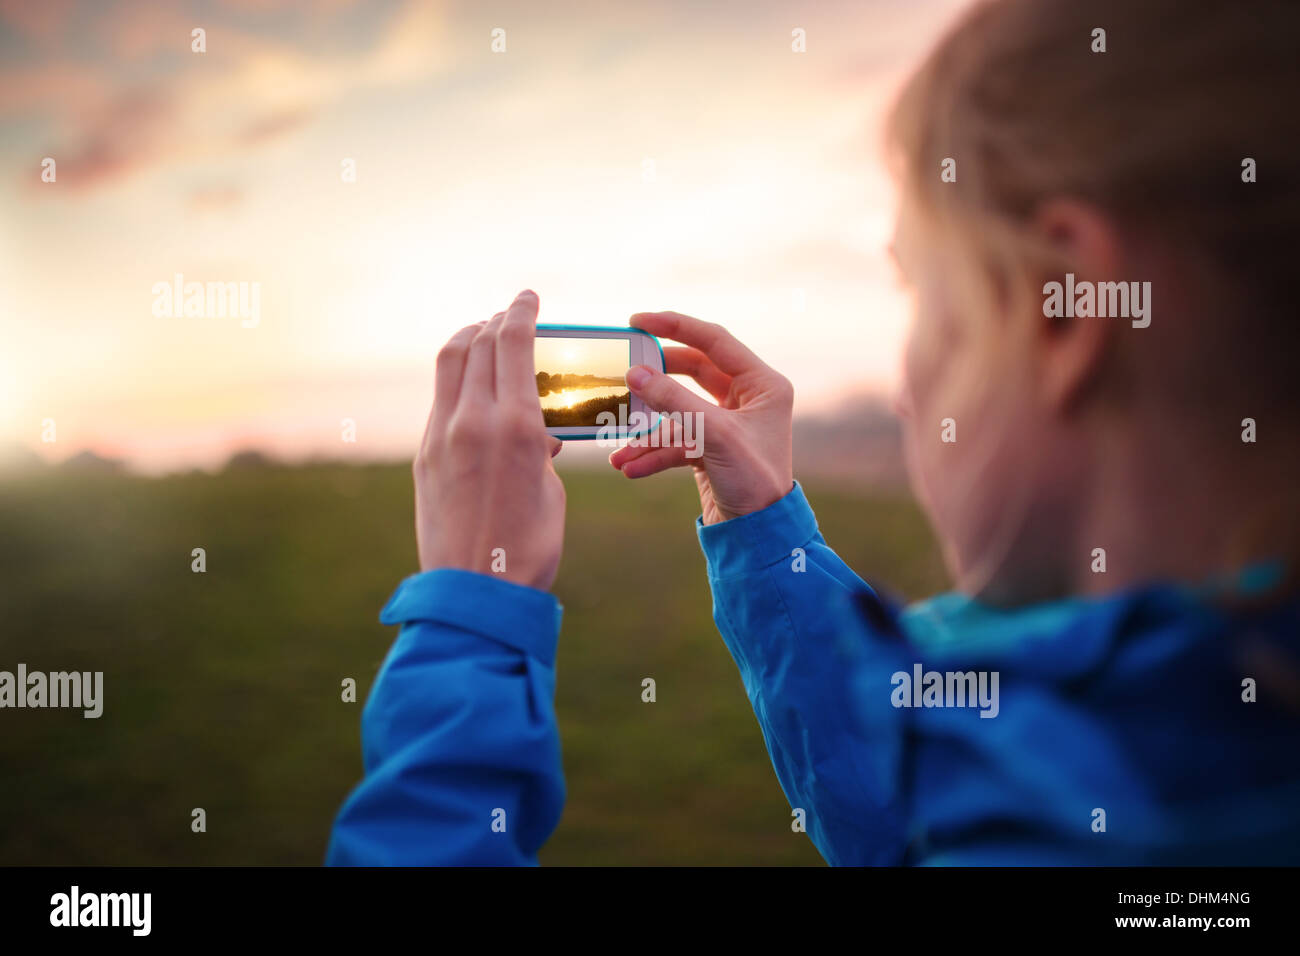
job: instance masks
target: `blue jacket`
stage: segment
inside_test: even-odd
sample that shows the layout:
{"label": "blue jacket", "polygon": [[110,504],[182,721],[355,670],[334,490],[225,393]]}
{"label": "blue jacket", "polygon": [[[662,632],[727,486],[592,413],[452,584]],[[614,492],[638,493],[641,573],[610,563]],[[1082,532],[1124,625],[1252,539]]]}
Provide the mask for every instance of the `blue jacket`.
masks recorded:
{"label": "blue jacket", "polygon": [[[717,625],[738,667],[792,813],[831,864],[1300,864],[1300,602],[1227,612],[1200,591],[1156,585],[1101,599],[1066,600],[1001,612],[950,593],[899,610],[862,581],[827,547],[800,486],[764,511],[696,530],[706,557]],[[366,703],[362,731],[366,775],[338,814],[327,858],[332,864],[531,864],[560,817],[565,792],[553,706],[555,649],[561,609],[551,595],[469,572],[439,570],[408,577],[385,608],[380,620],[404,625]]]}

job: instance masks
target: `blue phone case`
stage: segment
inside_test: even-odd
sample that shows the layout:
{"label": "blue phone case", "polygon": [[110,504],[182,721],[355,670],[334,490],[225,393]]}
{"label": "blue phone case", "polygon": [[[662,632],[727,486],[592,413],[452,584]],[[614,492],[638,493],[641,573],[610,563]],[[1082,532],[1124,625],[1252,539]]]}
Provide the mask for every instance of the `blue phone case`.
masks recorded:
{"label": "blue phone case", "polygon": [[[607,331],[630,332],[648,337],[654,342],[659,352],[661,369],[667,368],[661,343],[653,334],[631,327],[618,327],[583,325],[538,323],[536,328],[554,331]],[[643,431],[629,431],[625,437],[630,438],[637,437],[643,434],[648,434],[658,427],[664,416],[660,412],[654,422]],[[589,434],[554,436],[563,440],[582,440],[601,438],[599,431]]]}

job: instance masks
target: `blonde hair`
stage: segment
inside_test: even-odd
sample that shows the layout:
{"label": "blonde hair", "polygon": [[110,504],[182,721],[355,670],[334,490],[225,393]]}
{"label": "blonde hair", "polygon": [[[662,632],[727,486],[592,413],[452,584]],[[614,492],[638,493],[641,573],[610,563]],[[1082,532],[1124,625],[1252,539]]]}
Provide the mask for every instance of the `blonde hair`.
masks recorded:
{"label": "blonde hair", "polygon": [[[1188,282],[1206,282],[1207,295],[1249,350],[1230,359],[1251,364],[1252,381],[1294,405],[1294,309],[1292,297],[1300,222],[1300,112],[1293,98],[1300,87],[1300,4],[1293,0],[1198,0],[988,0],[968,9],[905,86],[887,124],[892,163],[907,192],[937,221],[960,230],[1001,285],[1025,277],[1042,260],[1026,226],[1045,201],[1059,197],[1079,200],[1099,209],[1124,230],[1153,236],[1211,269],[1189,268]],[[941,162],[956,160],[957,183],[940,180]],[[1258,182],[1243,182],[1243,160],[1255,160]],[[1094,52],[1095,29],[1105,30],[1105,52]]]}

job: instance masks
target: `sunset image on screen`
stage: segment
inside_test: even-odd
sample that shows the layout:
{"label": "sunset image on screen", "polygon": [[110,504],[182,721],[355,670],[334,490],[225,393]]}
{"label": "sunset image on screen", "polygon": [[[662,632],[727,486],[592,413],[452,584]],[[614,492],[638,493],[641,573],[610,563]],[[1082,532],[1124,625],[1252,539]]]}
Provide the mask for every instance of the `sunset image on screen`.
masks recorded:
{"label": "sunset image on screen", "polygon": [[631,397],[623,378],[630,364],[629,342],[625,339],[602,339],[537,337],[535,351],[535,362],[538,392],[546,425],[550,427],[596,427],[598,414],[607,411],[617,415],[619,405],[627,403]]}

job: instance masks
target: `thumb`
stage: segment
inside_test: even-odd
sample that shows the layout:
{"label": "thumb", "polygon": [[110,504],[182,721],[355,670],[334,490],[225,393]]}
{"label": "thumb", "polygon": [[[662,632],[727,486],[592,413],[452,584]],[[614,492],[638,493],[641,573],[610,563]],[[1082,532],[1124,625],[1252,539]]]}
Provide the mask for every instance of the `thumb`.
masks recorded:
{"label": "thumb", "polygon": [[643,365],[636,365],[629,369],[625,376],[629,388],[653,410],[663,412],[702,413],[717,408],[666,375]]}

